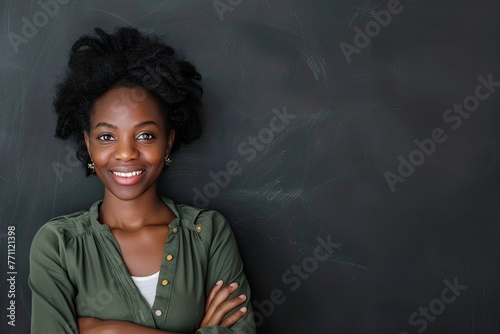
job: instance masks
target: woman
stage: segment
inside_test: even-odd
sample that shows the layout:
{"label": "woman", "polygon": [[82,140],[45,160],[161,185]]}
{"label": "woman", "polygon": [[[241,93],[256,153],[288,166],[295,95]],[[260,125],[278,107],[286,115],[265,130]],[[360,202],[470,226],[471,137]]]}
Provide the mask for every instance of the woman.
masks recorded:
{"label": "woman", "polygon": [[172,48],[164,44],[156,37],[145,36],[135,29],[122,27],[112,35],[96,28],[97,36],[82,36],[71,48],[68,74],[59,85],[54,104],[58,117],[56,136],[77,143],[77,156],[87,170],[87,175],[96,174],[105,186],[104,199],[96,202],[89,210],[54,218],[42,227],[35,236],[31,247],[29,284],[32,290],[32,333],[251,333],[255,333],[250,301],[250,292],[234,237],[226,220],[217,212],[177,204],[157,194],[157,180],[163,170],[171,163],[170,154],[198,137],[201,131],[197,110],[202,92],[197,82],[201,77],[192,64],[181,59]]}

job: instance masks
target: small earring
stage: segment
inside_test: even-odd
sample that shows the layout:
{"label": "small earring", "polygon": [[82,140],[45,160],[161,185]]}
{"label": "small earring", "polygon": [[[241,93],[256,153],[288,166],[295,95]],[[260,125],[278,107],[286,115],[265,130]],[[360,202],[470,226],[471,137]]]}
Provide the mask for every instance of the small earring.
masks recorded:
{"label": "small earring", "polygon": [[172,162],[172,161],[167,155],[165,158],[165,167],[166,167],[168,168]]}
{"label": "small earring", "polygon": [[91,173],[95,173],[95,165],[93,161],[91,159],[91,163],[88,163],[87,166]]}

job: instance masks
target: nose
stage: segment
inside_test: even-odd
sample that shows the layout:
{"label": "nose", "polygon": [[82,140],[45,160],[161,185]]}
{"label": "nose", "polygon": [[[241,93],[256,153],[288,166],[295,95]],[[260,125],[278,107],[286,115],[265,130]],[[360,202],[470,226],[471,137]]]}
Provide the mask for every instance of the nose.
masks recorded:
{"label": "nose", "polygon": [[114,153],[114,158],[117,160],[127,161],[137,159],[139,156],[139,152],[136,146],[136,144],[134,140],[130,139],[122,139],[117,141],[116,146],[115,144],[116,149]]}

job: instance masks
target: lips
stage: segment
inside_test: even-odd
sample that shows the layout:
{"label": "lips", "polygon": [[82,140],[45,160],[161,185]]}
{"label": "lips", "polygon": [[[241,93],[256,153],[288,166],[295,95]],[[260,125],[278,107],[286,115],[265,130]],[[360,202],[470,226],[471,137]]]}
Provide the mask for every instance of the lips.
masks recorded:
{"label": "lips", "polygon": [[121,177],[129,178],[132,177],[142,174],[145,171],[143,170],[138,170],[136,171],[128,172],[110,171],[115,175]]}
{"label": "lips", "polygon": [[145,174],[145,169],[135,168],[130,168],[126,169],[116,170],[111,170],[111,175],[113,180],[117,183],[121,185],[133,185],[141,181]]}

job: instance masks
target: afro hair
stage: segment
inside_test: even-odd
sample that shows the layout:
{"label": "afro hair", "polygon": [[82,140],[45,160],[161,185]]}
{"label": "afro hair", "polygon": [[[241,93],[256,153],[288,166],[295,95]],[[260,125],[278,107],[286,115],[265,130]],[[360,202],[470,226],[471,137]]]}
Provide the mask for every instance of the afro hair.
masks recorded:
{"label": "afro hair", "polygon": [[187,144],[201,136],[201,128],[198,110],[201,104],[202,89],[198,82],[202,77],[190,62],[186,61],[171,47],[160,41],[160,37],[145,35],[134,28],[123,27],[116,30],[114,34],[108,34],[99,28],[95,28],[96,35],[83,35],[75,42],[70,52],[67,75],[58,85],[54,102],[57,118],[56,137],[76,143],[76,154],[89,176],[91,172],[86,168],[90,160],[84,141],[83,131],[90,132],[90,120],[96,100],[112,88],[122,87],[138,88],[147,92],[155,98],[165,116],[168,129],[175,129],[176,135],[172,149],[174,153],[181,144]]}

